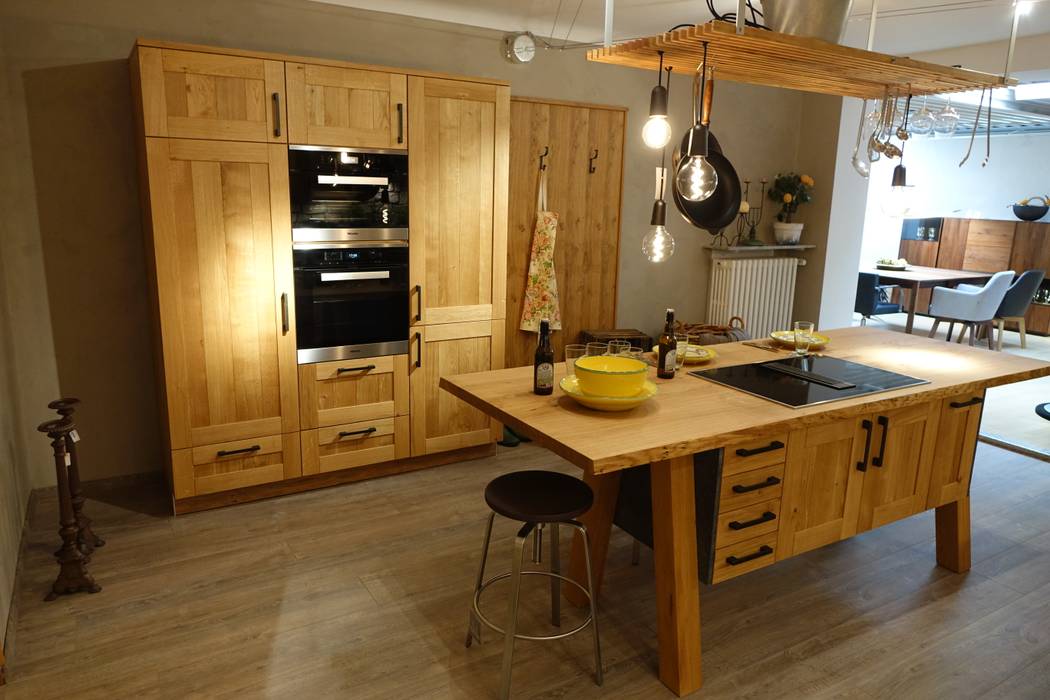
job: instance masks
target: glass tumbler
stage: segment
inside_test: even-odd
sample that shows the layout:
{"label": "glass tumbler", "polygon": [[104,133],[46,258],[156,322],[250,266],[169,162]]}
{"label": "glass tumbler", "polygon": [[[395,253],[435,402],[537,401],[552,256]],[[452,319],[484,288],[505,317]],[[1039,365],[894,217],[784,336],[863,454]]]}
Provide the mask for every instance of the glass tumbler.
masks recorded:
{"label": "glass tumbler", "polygon": [[816,326],[813,322],[803,321],[794,321],[795,354],[803,357],[808,355],[810,346],[813,340],[812,335]]}
{"label": "glass tumbler", "polygon": [[574,371],[575,361],[579,358],[587,355],[587,346],[580,344],[570,344],[565,346],[564,350],[565,356],[566,376],[575,375]]}
{"label": "glass tumbler", "polygon": [[611,355],[623,355],[629,352],[631,345],[629,341],[620,339],[616,339],[608,341],[608,353]]}
{"label": "glass tumbler", "polygon": [[586,347],[586,356],[597,356],[606,354],[608,351],[608,342],[588,342],[585,347]]}
{"label": "glass tumbler", "polygon": [[674,335],[676,342],[676,353],[675,357],[676,371],[681,371],[685,363],[689,350],[689,337],[684,334],[676,334]]}

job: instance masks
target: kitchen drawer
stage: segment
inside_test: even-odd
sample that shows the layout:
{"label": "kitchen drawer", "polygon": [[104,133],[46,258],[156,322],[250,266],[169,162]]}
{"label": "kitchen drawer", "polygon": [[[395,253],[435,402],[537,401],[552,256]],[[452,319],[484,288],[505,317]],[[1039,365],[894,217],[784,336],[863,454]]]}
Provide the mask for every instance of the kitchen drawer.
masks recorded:
{"label": "kitchen drawer", "polygon": [[776,562],[777,533],[771,533],[763,536],[754,538],[716,549],[712,583],[718,583],[742,574],[762,568]]}
{"label": "kitchen drawer", "polygon": [[409,457],[410,452],[409,416],[392,417],[303,431],[303,474],[315,474],[386,462]]}
{"label": "kitchen drawer", "polygon": [[398,355],[299,365],[300,416],[303,429],[335,426],[408,414],[408,355]]}
{"label": "kitchen drawer", "polygon": [[784,462],[786,457],[788,437],[787,432],[741,443],[725,448],[723,456],[723,475],[731,475]]}
{"label": "kitchen drawer", "polygon": [[778,464],[742,473],[723,476],[720,491],[719,512],[723,513],[747,506],[774,499],[780,499],[784,474],[784,464]]}
{"label": "kitchen drawer", "polygon": [[172,451],[173,486],[176,499],[185,498],[295,478],[301,475],[301,464],[299,438],[299,433],[289,433],[244,440],[240,440]]}
{"label": "kitchen drawer", "polygon": [[735,544],[739,542],[777,532],[779,525],[781,499],[772,499],[737,509],[720,513],[717,520],[715,547],[719,548]]}

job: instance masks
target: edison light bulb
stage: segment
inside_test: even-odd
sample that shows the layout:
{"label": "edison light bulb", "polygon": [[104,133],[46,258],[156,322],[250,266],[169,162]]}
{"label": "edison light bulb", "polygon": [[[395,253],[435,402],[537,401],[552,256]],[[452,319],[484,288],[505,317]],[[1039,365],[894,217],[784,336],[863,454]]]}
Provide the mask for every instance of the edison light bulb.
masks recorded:
{"label": "edison light bulb", "polygon": [[642,244],[643,253],[645,254],[649,261],[657,263],[662,262],[672,256],[675,248],[675,241],[664,225],[654,225],[644,237]]}
{"label": "edison light bulb", "polygon": [[679,194],[686,200],[696,202],[708,199],[714,192],[718,184],[717,172],[705,156],[691,156],[685,165],[680,168],[676,176],[676,187]]}
{"label": "edison light bulb", "polygon": [[666,115],[654,115],[649,117],[644,126],[642,132],[643,141],[648,148],[659,149],[665,147],[670,140],[672,135],[672,131]]}
{"label": "edison light bulb", "polygon": [[892,217],[902,218],[909,215],[913,206],[914,196],[914,188],[910,186],[894,186],[889,189],[888,194],[881,200],[881,207],[884,213]]}

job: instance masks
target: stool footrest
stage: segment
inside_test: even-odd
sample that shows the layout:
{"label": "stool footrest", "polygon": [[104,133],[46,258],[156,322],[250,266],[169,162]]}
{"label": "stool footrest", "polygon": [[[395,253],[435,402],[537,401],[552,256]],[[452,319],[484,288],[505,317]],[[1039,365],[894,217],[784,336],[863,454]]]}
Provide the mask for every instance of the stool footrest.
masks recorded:
{"label": "stool footrest", "polygon": [[[473,611],[478,620],[494,631],[500,634],[505,634],[505,630],[488,619],[480,610],[480,597],[486,588],[497,581],[509,578],[513,573],[508,572],[491,577],[483,582],[475,594],[473,601]],[[568,631],[550,635],[534,635],[514,634],[515,639],[520,639],[532,641],[548,641],[566,638],[586,629],[592,622],[592,616],[588,615],[578,626]],[[541,576],[559,579],[576,587],[589,599],[590,595],[586,587],[574,580],[563,575],[547,571],[531,570],[520,571],[522,576]]]}

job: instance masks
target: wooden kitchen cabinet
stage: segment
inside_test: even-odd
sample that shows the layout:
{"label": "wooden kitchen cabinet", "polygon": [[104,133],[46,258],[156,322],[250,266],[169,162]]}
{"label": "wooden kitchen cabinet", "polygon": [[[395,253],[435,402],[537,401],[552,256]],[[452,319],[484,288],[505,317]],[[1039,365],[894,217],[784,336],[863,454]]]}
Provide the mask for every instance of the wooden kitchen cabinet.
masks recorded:
{"label": "wooden kitchen cabinet", "polygon": [[296,432],[176,450],[172,451],[172,488],[175,499],[183,499],[280,481],[301,476],[300,434]]}
{"label": "wooden kitchen cabinet", "polygon": [[143,124],[145,136],[264,142],[287,142],[284,96],[285,92],[284,66],[281,61],[219,54],[140,46],[131,61],[133,78],[141,95]]}
{"label": "wooden kitchen cabinet", "polygon": [[937,437],[937,447],[934,451],[933,456],[926,508],[940,507],[968,496],[985,394],[982,390],[950,397],[934,404],[940,415]]}
{"label": "wooden kitchen cabinet", "polygon": [[435,78],[410,76],[408,80],[409,104],[409,178],[412,203],[410,210],[410,241],[413,325],[427,325],[503,318],[505,314],[509,95],[507,86]]}
{"label": "wooden kitchen cabinet", "polygon": [[489,443],[499,439],[502,428],[483,413],[439,387],[440,377],[503,368],[504,320],[486,320],[450,324],[432,325],[416,328],[411,342],[410,369],[412,456],[418,456]]}
{"label": "wooden kitchen cabinet", "polygon": [[299,365],[299,381],[301,426],[304,430],[366,420],[385,418],[409,414],[408,355],[394,355],[381,357],[346,360]]}
{"label": "wooden kitchen cabinet", "polygon": [[300,144],[343,146],[354,148],[381,148],[404,149],[407,144],[407,119],[406,106],[407,76],[403,74],[331,66],[289,62],[285,64],[287,85],[288,133],[290,142]]}
{"label": "wooden kitchen cabinet", "polygon": [[405,415],[302,431],[303,475],[312,475],[382,463],[406,458],[410,456],[409,417]]}
{"label": "wooden kitchen cabinet", "polygon": [[163,361],[163,375],[171,449],[179,449],[293,432],[299,429],[292,281],[291,242],[286,147],[261,143],[148,138],[146,144],[150,221],[152,234],[151,267],[154,272]]}

